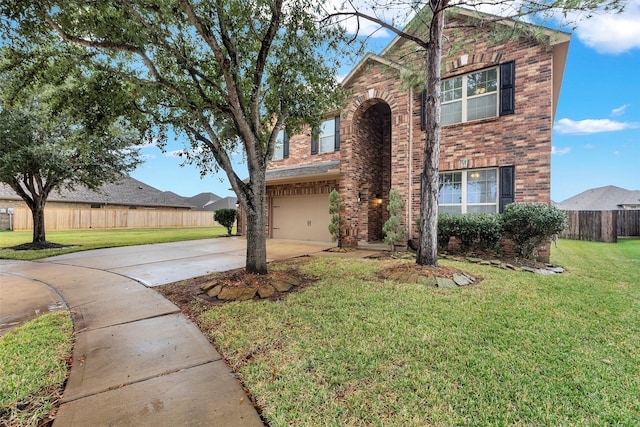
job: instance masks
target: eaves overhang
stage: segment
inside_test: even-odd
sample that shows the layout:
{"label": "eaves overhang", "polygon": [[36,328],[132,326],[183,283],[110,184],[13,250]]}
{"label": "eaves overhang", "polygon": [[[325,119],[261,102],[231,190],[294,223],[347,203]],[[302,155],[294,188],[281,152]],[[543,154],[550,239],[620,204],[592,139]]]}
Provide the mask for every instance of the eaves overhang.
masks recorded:
{"label": "eaves overhang", "polygon": [[301,182],[305,182],[336,179],[340,176],[340,161],[330,161],[321,163],[291,167],[267,170],[266,175],[266,184],[271,185]]}

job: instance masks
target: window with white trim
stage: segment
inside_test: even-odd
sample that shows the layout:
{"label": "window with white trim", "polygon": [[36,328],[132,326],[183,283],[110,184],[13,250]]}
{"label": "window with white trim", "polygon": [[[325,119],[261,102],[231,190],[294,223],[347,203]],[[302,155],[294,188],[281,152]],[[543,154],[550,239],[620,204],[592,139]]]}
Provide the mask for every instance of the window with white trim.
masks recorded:
{"label": "window with white trim", "polygon": [[439,175],[439,213],[498,213],[498,169],[482,169],[480,170],[468,170],[452,172],[441,172]]}
{"label": "window with white trim", "polygon": [[335,151],[335,119],[333,118],[323,122],[320,127],[320,131],[318,136],[319,146],[319,153],[331,152]]}
{"label": "window with white trim", "polygon": [[276,138],[274,149],[274,153],[272,159],[275,160],[282,160],[284,157],[285,132],[284,130],[280,130]]}
{"label": "window with white trim", "polygon": [[444,80],[441,83],[441,125],[447,125],[498,116],[498,67],[491,68]]}

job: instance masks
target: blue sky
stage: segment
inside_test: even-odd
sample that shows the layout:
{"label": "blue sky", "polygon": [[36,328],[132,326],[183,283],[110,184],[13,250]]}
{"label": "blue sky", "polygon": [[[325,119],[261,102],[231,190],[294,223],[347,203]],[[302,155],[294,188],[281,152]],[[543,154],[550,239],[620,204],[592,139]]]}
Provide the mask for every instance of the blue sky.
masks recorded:
{"label": "blue sky", "polygon": [[[597,15],[588,21],[584,21],[573,31],[553,133],[552,172],[552,200],[559,202],[590,188],[613,185],[633,190],[640,190],[640,0],[629,0],[624,13],[619,15]],[[184,147],[179,140],[169,144],[165,153],[153,146],[145,147],[142,152],[147,159],[131,176],[164,191],[172,191],[183,196],[192,196],[202,192],[212,192],[222,196],[234,195],[223,172],[201,178],[196,166],[181,166],[182,160],[175,154]],[[369,49],[377,54],[391,39],[389,34],[378,32]],[[344,69],[338,72],[345,76],[353,66],[346,63]],[[243,166],[239,165],[238,174],[243,177],[247,175]]]}

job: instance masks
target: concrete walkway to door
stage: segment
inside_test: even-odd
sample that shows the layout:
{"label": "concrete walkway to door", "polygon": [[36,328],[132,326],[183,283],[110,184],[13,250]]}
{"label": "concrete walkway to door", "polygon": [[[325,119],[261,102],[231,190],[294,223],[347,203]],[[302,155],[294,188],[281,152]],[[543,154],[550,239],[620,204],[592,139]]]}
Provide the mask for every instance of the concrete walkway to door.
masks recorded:
{"label": "concrete walkway to door", "polygon": [[[47,299],[55,299],[56,294],[71,311],[74,321],[75,341],[72,366],[54,427],[100,425],[155,426],[168,425],[249,427],[262,425],[260,418],[242,389],[215,349],[193,324],[181,314],[176,306],[149,287],[223,270],[242,267],[244,263],[245,240],[241,238],[221,238],[207,240],[105,249],[64,255],[35,262],[0,261],[0,319],[11,314],[12,307],[28,307],[27,295],[16,291],[30,285],[31,290],[47,289]],[[269,260],[288,258],[321,252],[329,244],[269,240],[267,252]],[[34,297],[34,303],[41,307],[43,299]],[[11,300],[20,298],[23,304],[13,304]]]}

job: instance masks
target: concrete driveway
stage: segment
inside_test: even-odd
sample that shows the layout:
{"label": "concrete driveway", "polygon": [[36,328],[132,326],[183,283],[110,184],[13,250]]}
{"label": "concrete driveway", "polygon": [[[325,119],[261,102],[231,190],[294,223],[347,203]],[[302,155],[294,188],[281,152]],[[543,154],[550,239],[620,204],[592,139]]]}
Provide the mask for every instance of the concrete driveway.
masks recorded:
{"label": "concrete driveway", "polygon": [[[53,257],[42,260],[45,262],[91,268],[114,273],[131,278],[149,287],[157,286],[211,273],[245,267],[246,256],[246,239],[242,237],[231,237],[157,244],[111,248],[80,252]],[[267,253],[268,261],[298,257],[320,252],[332,246],[325,242],[309,242],[267,239]]]}
{"label": "concrete driveway", "polygon": [[[12,329],[44,313],[68,308],[64,300],[57,290],[51,286],[46,275],[39,280],[31,280],[27,277],[8,276],[1,273],[8,273],[19,266],[25,271],[29,271],[44,267],[44,264],[65,266],[82,267],[87,277],[92,277],[91,270],[96,270],[94,277],[103,271],[131,279],[147,287],[153,287],[211,273],[245,267],[246,254],[246,239],[239,237],[232,237],[101,249],[74,253],[48,258],[34,262],[0,260],[0,337]],[[267,261],[291,258],[318,253],[331,246],[325,242],[308,242],[267,239]]]}

